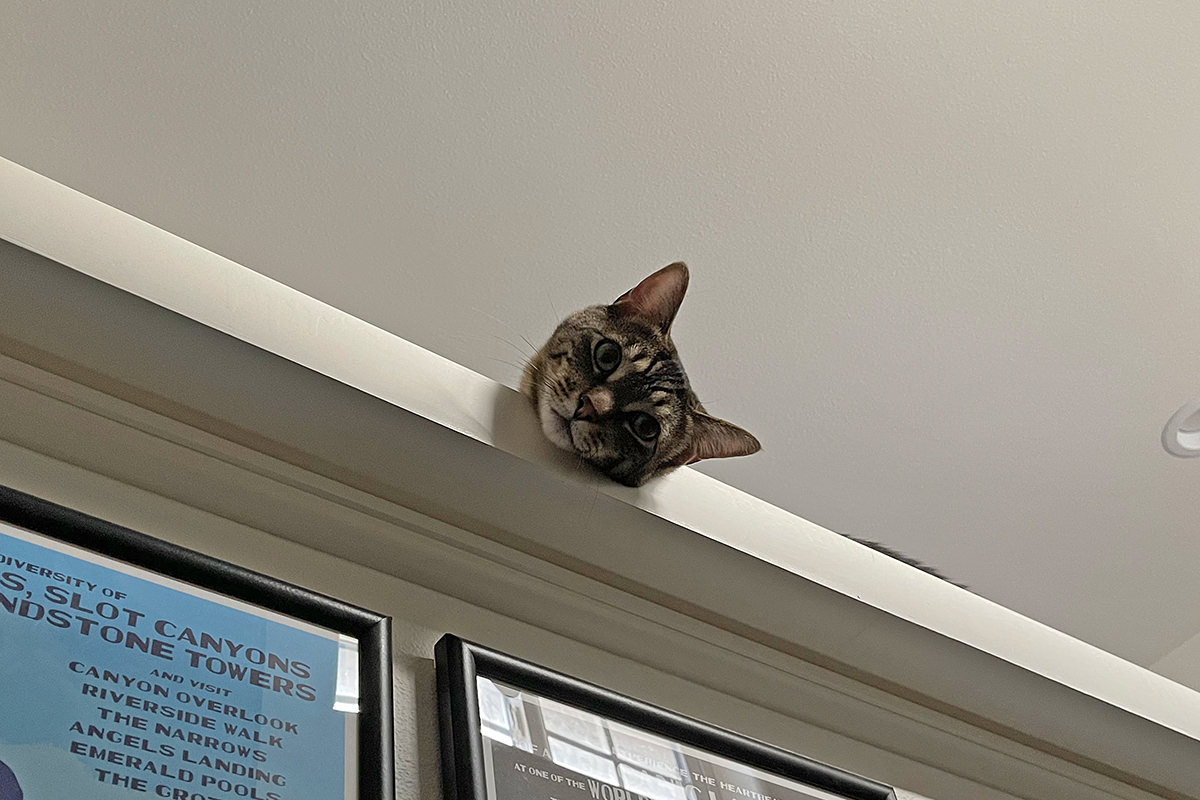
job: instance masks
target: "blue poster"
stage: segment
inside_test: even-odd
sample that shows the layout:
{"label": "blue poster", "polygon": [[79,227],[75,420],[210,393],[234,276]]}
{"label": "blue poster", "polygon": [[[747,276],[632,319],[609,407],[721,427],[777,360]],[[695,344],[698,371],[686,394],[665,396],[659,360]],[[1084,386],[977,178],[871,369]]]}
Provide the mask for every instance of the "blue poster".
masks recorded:
{"label": "blue poster", "polygon": [[347,671],[356,674],[353,639],[0,523],[0,800],[125,800],[142,797],[169,800],[297,800],[356,797],[356,706],[338,694],[339,654],[345,687]]}

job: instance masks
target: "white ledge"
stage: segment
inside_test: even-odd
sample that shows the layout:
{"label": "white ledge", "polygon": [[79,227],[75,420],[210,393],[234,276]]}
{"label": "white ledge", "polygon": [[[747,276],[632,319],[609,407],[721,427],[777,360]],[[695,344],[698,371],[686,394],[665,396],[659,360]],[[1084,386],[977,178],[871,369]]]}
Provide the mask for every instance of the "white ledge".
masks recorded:
{"label": "white ledge", "polygon": [[[348,474],[370,476],[372,490],[564,565],[763,642],[867,680],[1023,741],[1047,743],[1075,758],[1188,796],[1200,782],[1200,693],[900,563],[697,472],[684,468],[641,489],[626,489],[582,472],[542,439],[531,411],[513,390],[206,250],[5,160],[0,160],[0,238],[76,272],[73,276],[6,268],[0,289],[11,301],[0,334],[177,404],[312,455]],[[47,301],[72,287],[86,292],[93,319],[47,320]],[[239,381],[236,398],[212,385],[210,372],[197,366],[189,376],[167,371],[186,350],[189,365],[220,358],[225,379]],[[330,379],[333,385],[280,366],[270,385],[245,343]],[[387,406],[358,406],[345,386],[379,399]],[[111,329],[112,314],[128,320],[131,331],[127,342]],[[336,434],[320,430],[320,420],[342,413]],[[579,508],[589,508],[587,529],[575,525]],[[136,305],[123,292],[150,302]],[[295,391],[279,391],[282,379]]]}

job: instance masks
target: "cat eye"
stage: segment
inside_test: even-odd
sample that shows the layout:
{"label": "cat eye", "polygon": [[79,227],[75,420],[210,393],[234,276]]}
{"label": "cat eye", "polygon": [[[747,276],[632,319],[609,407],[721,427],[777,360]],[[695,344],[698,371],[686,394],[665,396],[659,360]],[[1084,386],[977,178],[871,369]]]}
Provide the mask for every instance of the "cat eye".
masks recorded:
{"label": "cat eye", "polygon": [[622,348],[614,341],[607,338],[597,343],[593,352],[593,358],[596,369],[602,373],[612,372],[621,363],[622,355]]}
{"label": "cat eye", "polygon": [[648,414],[643,412],[637,412],[630,417],[629,421],[629,425],[634,434],[640,439],[647,442],[653,441],[660,434],[660,427],[658,422],[655,418]]}

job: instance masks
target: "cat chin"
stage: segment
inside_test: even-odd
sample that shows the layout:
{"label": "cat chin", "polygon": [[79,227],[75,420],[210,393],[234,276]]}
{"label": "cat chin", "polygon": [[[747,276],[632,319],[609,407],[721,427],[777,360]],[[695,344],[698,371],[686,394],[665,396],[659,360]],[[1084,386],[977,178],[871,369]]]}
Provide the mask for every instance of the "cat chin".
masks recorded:
{"label": "cat chin", "polygon": [[542,432],[550,442],[560,448],[575,453],[575,448],[570,431],[570,422],[555,411],[544,398],[538,409]]}

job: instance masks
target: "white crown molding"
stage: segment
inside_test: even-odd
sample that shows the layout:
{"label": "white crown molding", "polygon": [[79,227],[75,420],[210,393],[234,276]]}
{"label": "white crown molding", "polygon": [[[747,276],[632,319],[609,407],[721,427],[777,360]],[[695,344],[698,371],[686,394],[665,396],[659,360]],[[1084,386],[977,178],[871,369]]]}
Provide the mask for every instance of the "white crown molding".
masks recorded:
{"label": "white crown molding", "polygon": [[[963,736],[963,722],[987,740],[1007,740],[1070,773],[1190,797],[1200,782],[1200,694],[897,562],[691,470],[681,470],[643,490],[624,489],[583,473],[542,440],[522,398],[498,384],[293,290],[13,164],[0,160],[0,237],[16,245],[0,245],[0,350],[8,354],[9,384],[186,450],[192,450],[375,519],[382,502],[390,515],[413,514],[467,535],[477,556],[540,564],[617,592],[608,601],[691,621],[791,664],[806,662],[862,691],[932,714]],[[328,529],[311,530],[285,508],[265,509],[236,482],[218,488],[196,473],[151,467],[132,450],[125,457],[121,480],[353,560],[411,570],[379,540],[328,537]],[[78,439],[57,442],[53,424],[29,428],[11,420],[7,440],[90,469],[116,469]],[[166,432],[164,420],[204,436]],[[130,441],[114,428],[104,442]],[[451,582],[444,572],[421,580]]]}

